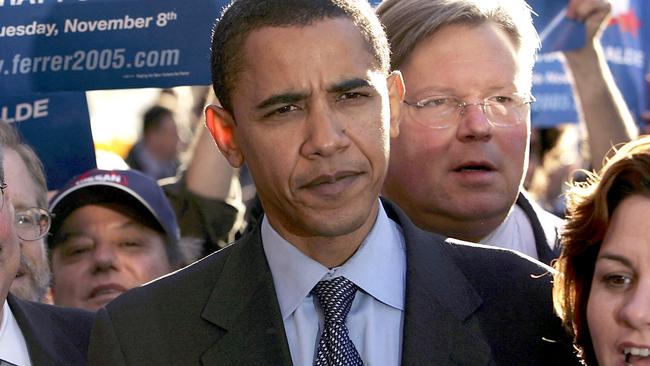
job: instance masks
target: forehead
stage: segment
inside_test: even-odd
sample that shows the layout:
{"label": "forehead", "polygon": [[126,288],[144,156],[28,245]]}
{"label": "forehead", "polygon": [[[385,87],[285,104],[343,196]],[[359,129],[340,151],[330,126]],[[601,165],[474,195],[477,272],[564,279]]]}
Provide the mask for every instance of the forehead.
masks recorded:
{"label": "forehead", "polygon": [[4,147],[3,150],[4,156],[3,165],[4,169],[5,181],[8,185],[10,194],[11,194],[14,205],[18,207],[28,205],[32,206],[36,204],[36,186],[27,168],[19,154],[12,149]]}
{"label": "forehead", "polygon": [[470,92],[476,92],[472,88],[482,90],[488,88],[502,87],[521,83],[523,75],[519,66],[519,51],[508,34],[495,24],[488,22],[477,25],[448,25],[441,28],[436,32],[423,40],[417,45],[405,63],[402,68],[408,92],[408,86],[419,82],[437,85],[454,85]]}
{"label": "forehead", "polygon": [[244,92],[248,95],[266,94],[271,90],[279,90],[286,88],[306,89],[318,85],[325,85],[352,77],[362,77],[372,71],[378,71],[378,67],[367,43],[352,20],[345,18],[329,18],[303,26],[271,27],[263,27],[250,32],[243,45],[241,70],[233,88],[233,101]]}
{"label": "forehead", "polygon": [[647,218],[650,213],[650,198],[639,194],[634,194],[622,200],[614,211],[609,224],[603,241],[602,248],[607,249],[628,249],[646,253],[647,260],[650,260],[650,228],[647,224]]}
{"label": "forehead", "polygon": [[119,229],[134,226],[145,228],[136,218],[137,214],[136,210],[120,204],[88,204],[80,207],[72,211],[64,220],[62,226],[62,230],[86,231],[97,230],[98,228],[113,229]]}

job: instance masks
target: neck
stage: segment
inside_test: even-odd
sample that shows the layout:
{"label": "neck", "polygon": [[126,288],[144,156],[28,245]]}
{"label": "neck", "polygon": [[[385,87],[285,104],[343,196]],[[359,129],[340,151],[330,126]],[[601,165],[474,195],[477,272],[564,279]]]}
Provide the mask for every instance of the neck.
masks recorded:
{"label": "neck", "polygon": [[342,233],[335,235],[307,235],[288,230],[270,216],[268,216],[269,222],[274,229],[286,240],[306,255],[326,267],[331,268],[337,267],[345,263],[349,258],[353,256],[365,239],[374,225],[378,213],[379,201],[377,200],[373,206],[368,216],[359,224],[350,224],[348,230],[340,230]]}
{"label": "neck", "polygon": [[2,301],[0,303],[0,323],[1,325],[2,321],[4,314],[4,305],[7,300],[7,297],[8,293],[5,293],[4,296],[0,297],[2,298]]}
{"label": "neck", "polygon": [[479,242],[498,228],[500,224],[504,221],[508,214],[492,217],[482,218],[474,220],[462,219],[458,219],[446,217],[429,217],[424,220],[413,220],[416,225],[424,230],[440,234],[449,237],[472,242]]}

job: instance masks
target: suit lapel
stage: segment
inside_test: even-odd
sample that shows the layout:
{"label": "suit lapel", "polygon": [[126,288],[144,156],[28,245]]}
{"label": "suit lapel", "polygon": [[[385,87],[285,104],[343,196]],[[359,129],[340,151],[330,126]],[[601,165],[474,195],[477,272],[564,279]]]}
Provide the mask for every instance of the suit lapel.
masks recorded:
{"label": "suit lapel", "polygon": [[[535,242],[538,260],[548,265],[560,255],[560,245],[555,243],[549,243],[550,237],[554,237],[557,238],[557,232],[547,233],[540,220],[541,216],[536,210],[536,209],[531,203],[525,192],[521,191],[518,196],[516,203],[525,213],[531,225],[533,231]],[[550,244],[556,244],[554,248],[549,247]],[[555,230],[552,228],[547,228],[547,230]]]}
{"label": "suit lapel", "polygon": [[206,320],[225,330],[225,334],[202,355],[201,360],[204,365],[259,365],[263,364],[276,365],[291,365],[291,358],[277,299],[269,267],[262,248],[259,227],[254,232],[242,239],[233,250],[228,259],[201,316]]}
{"label": "suit lapel", "polygon": [[54,365],[85,364],[85,358],[74,345],[66,343],[68,339],[52,321],[48,315],[44,313],[38,308],[28,302],[23,301],[9,294],[7,300],[13,314],[17,321],[26,341],[32,365]]}
{"label": "suit lapel", "polygon": [[[406,242],[407,260],[407,276],[402,354],[402,365],[487,365],[492,364],[489,345],[483,340],[475,314],[483,301],[442,246],[447,245],[442,238],[417,229],[397,207],[384,200],[384,205],[389,216],[403,227]],[[204,365],[257,365],[261,364],[278,365],[291,365],[291,358],[272,278],[261,244],[261,237],[259,228],[233,246],[231,253],[202,313],[202,318],[225,330],[225,335],[220,338],[202,355],[201,360]]]}
{"label": "suit lapel", "polygon": [[445,243],[442,238],[423,231],[415,227],[405,215],[388,201],[383,202],[389,216],[403,228],[406,244],[407,271],[406,278],[405,319],[403,335],[402,358],[402,365],[487,365],[491,363],[490,347],[482,338],[475,313],[483,301],[460,270],[442,247]]}

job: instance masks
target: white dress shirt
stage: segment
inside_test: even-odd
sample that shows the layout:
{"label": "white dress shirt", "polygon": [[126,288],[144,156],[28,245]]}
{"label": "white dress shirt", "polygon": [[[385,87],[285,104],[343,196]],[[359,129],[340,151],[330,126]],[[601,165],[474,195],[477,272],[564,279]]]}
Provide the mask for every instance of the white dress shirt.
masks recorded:
{"label": "white dress shirt", "polygon": [[359,287],[346,321],[350,336],[365,365],[399,365],[401,359],[402,333],[404,314],[405,280],[406,263],[404,239],[400,227],[388,218],[380,202],[377,219],[371,231],[354,255],[339,267],[329,269],[304,254],[280,236],[264,217],[261,228],[263,246],[273,278],[293,363],[297,365],[313,365],[315,355],[324,320],[316,297],[309,293],[319,281],[344,276]]}
{"label": "white dress shirt", "polygon": [[507,217],[494,231],[480,241],[481,244],[489,245],[514,250],[525,254],[533,258],[538,259],[536,243],[531,223],[522,208],[515,204],[512,211]]}
{"label": "white dress shirt", "polygon": [[2,318],[0,325],[0,359],[14,364],[18,366],[31,366],[31,363],[25,339],[21,330],[5,298],[3,307]]}

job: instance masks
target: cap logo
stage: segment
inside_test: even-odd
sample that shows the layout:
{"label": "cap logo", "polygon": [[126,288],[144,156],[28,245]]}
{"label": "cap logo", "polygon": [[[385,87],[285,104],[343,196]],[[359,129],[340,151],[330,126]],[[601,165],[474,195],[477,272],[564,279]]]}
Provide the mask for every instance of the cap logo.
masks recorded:
{"label": "cap logo", "polygon": [[106,182],[115,183],[123,185],[128,186],[128,181],[127,177],[120,174],[110,173],[106,173],[104,174],[100,174],[86,177],[79,180],[75,182],[75,186],[77,185],[95,182]]}

